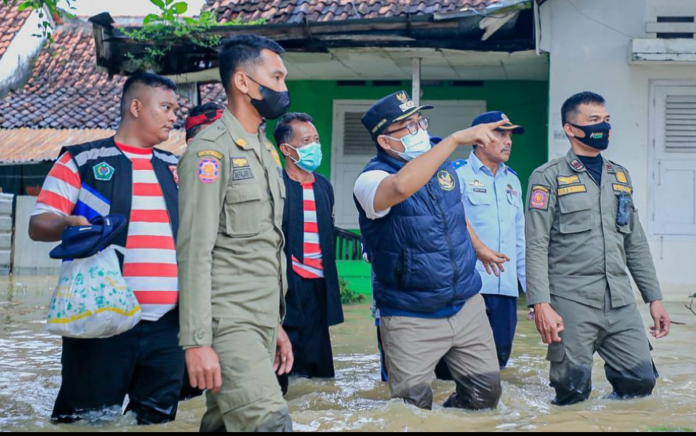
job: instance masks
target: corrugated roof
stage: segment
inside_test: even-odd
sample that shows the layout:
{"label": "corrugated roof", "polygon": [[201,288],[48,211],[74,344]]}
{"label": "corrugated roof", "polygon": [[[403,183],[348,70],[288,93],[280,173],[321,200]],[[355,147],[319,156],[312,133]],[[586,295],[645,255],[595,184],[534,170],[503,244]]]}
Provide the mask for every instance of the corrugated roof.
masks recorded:
{"label": "corrugated roof", "polygon": [[7,50],[15,36],[22,28],[31,14],[31,10],[29,9],[20,12],[17,5],[9,6],[5,6],[1,0],[0,2],[0,60]]}
{"label": "corrugated roof", "polygon": [[386,18],[400,16],[455,12],[467,7],[484,8],[499,2],[501,0],[370,0],[364,1],[342,0],[206,0],[205,10],[212,10],[217,11],[219,22],[229,22],[240,18],[243,22],[265,19],[270,23],[301,23],[305,20],[312,22],[338,21],[352,19]]}
{"label": "corrugated roof", "polygon": [[[37,129],[22,128],[8,130],[0,129],[0,164],[11,164],[26,163],[56,160],[61,149],[66,146],[75,145],[106,138],[115,134],[114,130],[94,129],[64,129],[60,130],[48,129]],[[185,133],[181,131],[172,131],[169,141],[157,147],[174,153],[178,155],[182,154],[185,148]]]}

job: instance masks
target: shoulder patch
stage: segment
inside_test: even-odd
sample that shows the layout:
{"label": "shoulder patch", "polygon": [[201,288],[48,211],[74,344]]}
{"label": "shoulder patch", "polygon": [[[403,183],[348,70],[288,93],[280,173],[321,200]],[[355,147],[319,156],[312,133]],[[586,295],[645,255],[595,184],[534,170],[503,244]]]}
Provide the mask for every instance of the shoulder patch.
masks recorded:
{"label": "shoulder patch", "polygon": [[549,207],[550,195],[550,188],[540,185],[534,185],[531,191],[529,208],[531,209],[542,210],[547,211]]}
{"label": "shoulder patch", "polygon": [[198,177],[201,182],[205,184],[211,184],[218,180],[220,173],[220,164],[217,160],[209,159],[203,159],[199,161],[198,170]]}
{"label": "shoulder patch", "polygon": [[452,163],[452,164],[456,170],[457,168],[457,170],[463,167],[467,164],[467,161],[463,159],[460,159],[456,161]]}

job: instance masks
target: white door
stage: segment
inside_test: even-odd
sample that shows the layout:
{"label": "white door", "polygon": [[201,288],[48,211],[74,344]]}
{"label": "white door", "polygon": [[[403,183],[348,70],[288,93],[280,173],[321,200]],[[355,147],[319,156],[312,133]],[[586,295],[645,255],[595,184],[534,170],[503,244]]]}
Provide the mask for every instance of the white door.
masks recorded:
{"label": "white door", "polygon": [[[367,163],[376,156],[376,146],[361,122],[362,116],[375,101],[335,100],[334,105],[333,127],[332,180],[336,195],[336,225],[341,228],[358,229],[358,213],[354,203],[352,192],[355,182]],[[486,101],[425,101],[421,103],[435,106],[435,109],[422,112],[430,121],[430,133],[434,136],[445,137],[456,131],[469,127],[474,118],[479,114],[486,111]],[[462,147],[453,155],[452,159],[468,158],[472,147]]]}
{"label": "white door", "polygon": [[652,201],[652,233],[661,236],[696,236],[696,83],[679,83],[659,82],[654,85],[651,113],[654,151]]}

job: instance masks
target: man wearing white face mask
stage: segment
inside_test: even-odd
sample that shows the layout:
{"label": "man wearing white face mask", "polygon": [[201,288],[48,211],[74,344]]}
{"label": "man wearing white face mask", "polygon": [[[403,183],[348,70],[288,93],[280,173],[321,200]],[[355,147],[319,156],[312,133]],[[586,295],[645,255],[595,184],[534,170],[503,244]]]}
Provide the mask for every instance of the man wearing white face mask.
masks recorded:
{"label": "man wearing white face mask", "polygon": [[484,301],[479,294],[482,284],[476,265],[476,257],[501,269],[506,257],[484,246],[471,230],[467,231],[467,222],[461,198],[460,183],[449,157],[459,146],[475,144],[485,147],[495,140],[493,133],[503,122],[484,124],[454,133],[433,148],[427,130],[429,121],[420,114],[432,106],[417,106],[403,90],[391,95],[374,104],[361,119],[377,146],[377,157],[370,162],[356,182],[354,194],[367,256],[373,267],[373,293],[380,316],[381,335],[385,349],[391,396],[424,409],[432,409],[433,395],[431,385],[434,371],[439,361],[444,358],[452,373],[457,389],[444,406],[475,410],[495,408],[501,396],[500,372],[491,328],[486,317]]}
{"label": "man wearing white face mask", "polygon": [[[331,378],[335,376],[329,328],[344,322],[335,256],[333,208],[334,210],[334,191],[328,180],[315,172],[322,164],[322,151],[317,131],[310,116],[302,113],[290,113],[281,118],[274,131],[274,138],[285,158],[286,166],[283,174],[287,195],[283,219],[283,230],[286,238],[285,251],[289,261],[287,272],[289,288],[286,298],[287,313],[283,326],[292,343],[295,359],[292,375],[309,378]],[[279,378],[284,393],[288,387],[288,375]]]}

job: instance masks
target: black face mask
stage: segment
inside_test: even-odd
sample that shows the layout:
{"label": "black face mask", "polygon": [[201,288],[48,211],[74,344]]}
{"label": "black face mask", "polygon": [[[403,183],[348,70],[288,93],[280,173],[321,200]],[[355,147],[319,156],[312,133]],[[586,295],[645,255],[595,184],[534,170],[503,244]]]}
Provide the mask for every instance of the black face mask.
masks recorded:
{"label": "black face mask", "polygon": [[250,96],[252,106],[254,106],[260,115],[267,120],[276,120],[288,112],[291,103],[289,91],[279,92],[270,89],[264,86],[249,76],[248,77],[254,82],[258,84],[262,99],[258,100]]}
{"label": "black face mask", "polygon": [[611,130],[611,125],[606,122],[585,126],[581,126],[569,123],[572,126],[584,132],[585,137],[581,138],[576,136],[576,139],[582,143],[592,148],[602,151],[608,149]]}

